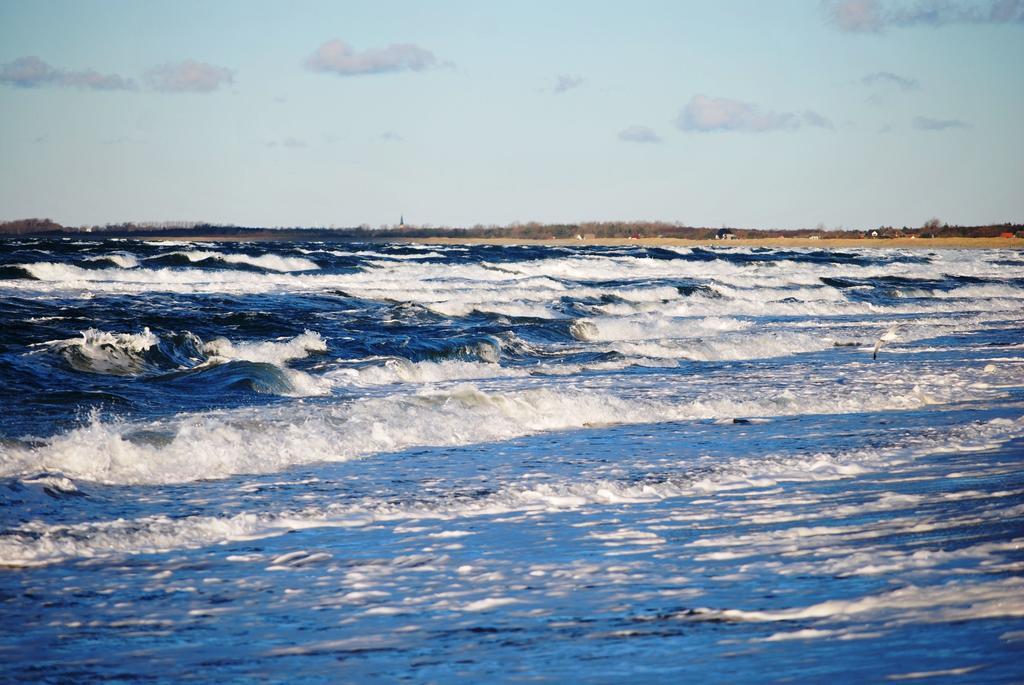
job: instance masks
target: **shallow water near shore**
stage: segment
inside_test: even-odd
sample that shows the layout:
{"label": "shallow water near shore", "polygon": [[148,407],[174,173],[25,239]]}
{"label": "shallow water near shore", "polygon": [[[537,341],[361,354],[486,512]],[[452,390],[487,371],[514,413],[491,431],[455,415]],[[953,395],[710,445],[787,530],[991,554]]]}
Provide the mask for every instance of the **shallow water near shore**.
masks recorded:
{"label": "shallow water near shore", "polygon": [[0,243],[0,590],[0,674],[14,681],[163,680],[672,682],[899,681],[1015,682],[1024,633],[1024,257],[1015,250],[913,250],[268,243],[173,244],[137,241],[16,240]]}

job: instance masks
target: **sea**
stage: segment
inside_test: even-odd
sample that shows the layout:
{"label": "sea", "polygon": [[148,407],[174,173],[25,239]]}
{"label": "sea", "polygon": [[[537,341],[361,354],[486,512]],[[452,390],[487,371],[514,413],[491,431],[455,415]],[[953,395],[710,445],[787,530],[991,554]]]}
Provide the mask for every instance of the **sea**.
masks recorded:
{"label": "sea", "polygon": [[68,238],[0,241],[0,680],[8,682],[324,682],[505,683],[1024,682],[1024,254],[1016,250],[835,248],[497,245],[322,242],[189,242]]}

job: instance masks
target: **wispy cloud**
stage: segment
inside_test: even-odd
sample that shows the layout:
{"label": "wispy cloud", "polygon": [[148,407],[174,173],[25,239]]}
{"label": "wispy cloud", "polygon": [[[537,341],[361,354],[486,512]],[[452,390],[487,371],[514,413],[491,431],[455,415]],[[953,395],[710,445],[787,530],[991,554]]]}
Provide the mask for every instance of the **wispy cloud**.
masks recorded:
{"label": "wispy cloud", "polygon": [[938,26],[967,23],[1024,23],[1024,0],[822,0],[827,19],[841,31],[860,33],[877,33],[889,27]]}
{"label": "wispy cloud", "polygon": [[716,98],[696,94],[682,110],[676,120],[676,126],[684,131],[703,132],[735,131],[740,132],[765,132],[781,130],[795,130],[804,125],[814,127],[833,128],[832,122],[827,118],[809,109],[801,115],[791,112],[780,112],[765,110],[754,104],[726,98]]}
{"label": "wispy cloud", "polygon": [[618,134],[619,139],[626,142],[639,143],[658,143],[662,142],[662,138],[650,127],[639,125],[634,125],[622,130]]}
{"label": "wispy cloud", "polygon": [[279,141],[275,140],[265,142],[265,146],[272,148],[281,147],[293,149],[298,149],[305,148],[308,146],[306,141],[292,137],[287,137]]}
{"label": "wispy cloud", "polygon": [[553,90],[553,94],[561,94],[573,89],[580,87],[585,81],[583,77],[570,75],[558,75]]}
{"label": "wispy cloud", "polygon": [[101,139],[100,143],[104,145],[131,145],[142,144],[144,141],[134,138],[121,136],[114,138],[109,138]]}
{"label": "wispy cloud", "polygon": [[825,0],[823,4],[827,15],[831,22],[842,31],[853,32],[878,32],[883,26],[882,10],[877,0]]}
{"label": "wispy cloud", "polygon": [[922,116],[916,116],[911,123],[913,128],[922,131],[937,131],[949,129],[960,129],[971,128],[971,124],[957,119],[938,119]]}
{"label": "wispy cloud", "polygon": [[834,130],[834,124],[830,119],[812,110],[806,110],[803,114],[803,123],[808,126],[821,128],[825,128]]}
{"label": "wispy cloud", "polygon": [[914,78],[902,76],[891,72],[883,71],[868,74],[861,78],[861,83],[866,86],[887,85],[892,85],[904,91],[915,90],[919,88],[920,84],[918,80]]}
{"label": "wispy cloud", "polygon": [[234,72],[229,69],[194,60],[189,59],[178,63],[170,63],[153,67],[146,72],[146,82],[156,90],[167,93],[207,93],[212,92],[225,85],[232,83]]}
{"label": "wispy cloud", "polygon": [[131,90],[137,87],[132,79],[113,74],[102,74],[91,69],[76,71],[57,69],[36,56],[26,56],[0,66],[0,82],[19,88],[54,87],[76,87],[97,90]]}
{"label": "wispy cloud", "polygon": [[384,48],[373,48],[358,52],[349,44],[339,39],[334,39],[323,44],[306,59],[305,64],[307,69],[318,72],[333,73],[342,76],[349,76],[407,71],[421,71],[438,66],[438,61],[432,52],[413,44],[393,44]]}
{"label": "wispy cloud", "polygon": [[393,142],[400,142],[405,140],[403,136],[393,131],[386,131],[380,135],[380,139],[383,140]]}

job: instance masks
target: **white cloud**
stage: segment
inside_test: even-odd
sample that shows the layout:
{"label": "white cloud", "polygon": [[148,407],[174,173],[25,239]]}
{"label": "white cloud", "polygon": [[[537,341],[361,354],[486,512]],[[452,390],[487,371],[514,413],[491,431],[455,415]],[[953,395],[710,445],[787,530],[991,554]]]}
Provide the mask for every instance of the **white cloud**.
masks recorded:
{"label": "white cloud", "polygon": [[584,83],[584,79],[582,77],[570,75],[558,75],[556,81],[553,91],[556,94],[560,94],[579,87]]}
{"label": "white cloud", "polygon": [[198,93],[206,93],[214,91],[222,86],[233,82],[233,70],[189,59],[178,63],[170,63],[154,67],[146,72],[146,81],[150,86],[159,91],[169,93],[191,92]]}
{"label": "white cloud", "polygon": [[803,114],[803,123],[808,126],[821,128],[834,129],[834,126],[832,121],[826,117],[812,110],[806,110]]}
{"label": "white cloud", "polygon": [[640,125],[634,125],[622,130],[618,134],[618,138],[623,141],[637,143],[659,143],[663,141],[654,130],[649,127]]}
{"label": "white cloud", "polygon": [[891,72],[883,71],[868,74],[861,78],[862,85],[869,86],[884,85],[886,84],[893,85],[903,91],[916,90],[920,85],[918,80],[913,78],[899,75]]}
{"label": "white cloud", "polygon": [[851,32],[877,32],[882,28],[883,22],[878,0],[834,0],[825,4],[827,13],[832,22],[841,30]]}
{"label": "white cloud", "polygon": [[287,137],[279,141],[277,140],[273,140],[265,142],[266,147],[274,148],[279,147],[294,149],[307,148],[307,142],[303,140],[292,137]]}
{"label": "white cloud", "polygon": [[938,119],[922,116],[917,116],[912,121],[912,127],[918,130],[927,131],[936,131],[950,129],[962,129],[971,127],[970,123],[955,119]]}
{"label": "white cloud", "polygon": [[939,26],[961,23],[1024,23],[1024,0],[822,0],[828,20],[842,31],[862,33],[877,33],[888,27]]}
{"label": "white cloud", "polygon": [[305,66],[312,71],[332,73],[342,76],[348,76],[407,71],[420,71],[438,66],[437,60],[432,52],[413,44],[393,44],[385,48],[373,48],[358,52],[344,41],[334,39],[323,44],[306,59]]}
{"label": "white cloud", "polygon": [[754,104],[726,98],[716,98],[696,94],[682,110],[676,120],[676,126],[684,131],[707,132],[725,131],[764,132],[779,130],[794,130],[800,128],[803,124],[820,127],[831,127],[831,121],[812,111],[806,111],[802,117],[792,112],[778,112],[762,109]]}
{"label": "white cloud", "polygon": [[20,57],[0,67],[0,83],[22,88],[30,88],[46,86],[61,87],[77,87],[95,90],[132,90],[137,86],[132,79],[122,77],[116,74],[102,74],[91,69],[80,71],[68,71],[55,68],[35,56]]}

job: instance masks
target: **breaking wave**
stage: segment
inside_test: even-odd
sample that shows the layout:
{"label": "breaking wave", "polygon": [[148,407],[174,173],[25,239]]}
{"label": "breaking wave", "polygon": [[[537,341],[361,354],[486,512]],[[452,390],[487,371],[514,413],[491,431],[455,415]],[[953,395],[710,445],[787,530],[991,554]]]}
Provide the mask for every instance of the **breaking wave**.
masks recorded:
{"label": "breaking wave", "polygon": [[151,376],[158,380],[174,381],[187,376],[203,375],[208,382],[220,381],[227,387],[242,385],[260,392],[301,396],[327,394],[330,384],[301,371],[285,367],[286,362],[307,357],[312,352],[321,353],[327,350],[326,342],[319,333],[307,331],[288,340],[236,343],[224,338],[217,338],[206,343],[190,332],[165,334],[163,338],[145,327],[140,333],[115,333],[93,329],[83,331],[80,337],[44,343],[40,347],[58,354],[75,370],[88,373],[119,376]]}
{"label": "breaking wave", "polygon": [[[737,458],[710,470],[685,471],[669,479],[648,482],[614,479],[504,484],[493,492],[475,498],[428,500],[405,503],[368,499],[361,502],[273,513],[243,513],[231,516],[193,516],[177,519],[159,516],[68,525],[31,522],[0,538],[0,565],[19,567],[44,565],[72,558],[94,558],[125,554],[143,554],[208,546],[213,544],[268,538],[307,528],[364,526],[372,522],[432,519],[452,520],[525,511],[557,511],[584,507],[644,503],[679,497],[699,497],[754,488],[762,492],[781,483],[840,480],[876,471],[945,449],[952,442],[958,449],[972,451],[992,449],[1024,435],[1024,418],[1014,420],[1000,419],[942,432],[926,440],[919,438],[868,449],[834,453],[821,452],[803,455],[771,454],[755,458]],[[749,621],[779,621],[846,613],[848,603],[832,602],[816,607],[776,612],[750,612],[698,609],[687,616]],[[26,479],[21,482],[41,481],[64,492],[78,492],[74,483],[60,476],[44,475]],[[611,540],[637,533],[592,533],[598,539]],[[701,541],[702,545],[722,544],[720,540]],[[1020,603],[1016,601],[1013,616],[1021,613]],[[494,398],[481,398],[482,405],[494,402]],[[102,425],[89,428],[102,435]],[[1000,599],[1016,596],[1003,594]]]}
{"label": "breaking wave", "polygon": [[[45,470],[72,478],[109,483],[168,483],[227,477],[235,474],[273,472],[299,464],[350,459],[417,446],[463,445],[506,439],[547,431],[589,428],[595,426],[709,419],[843,413],[918,408],[957,399],[990,396],[993,390],[956,376],[920,377],[918,385],[879,387],[871,378],[839,395],[823,397],[816,386],[757,397],[719,393],[700,395],[690,400],[624,399],[611,394],[586,390],[534,388],[504,392],[486,392],[467,384],[448,389],[283,408],[266,407],[223,413],[189,415],[150,423],[106,423],[97,421],[50,439],[40,447],[0,446],[0,476],[13,476]],[[401,375],[394,367],[373,373]],[[316,385],[328,379],[311,379]]]}
{"label": "breaking wave", "polygon": [[243,264],[278,272],[287,272],[316,270],[320,267],[310,259],[298,257],[289,257],[273,254],[266,254],[255,256],[245,254],[200,250],[189,250],[170,253],[166,256],[181,256],[193,263],[199,263],[209,260],[219,261],[228,264]]}

